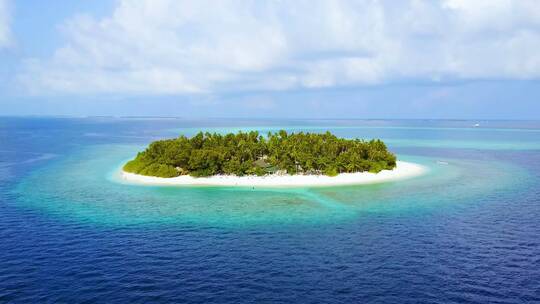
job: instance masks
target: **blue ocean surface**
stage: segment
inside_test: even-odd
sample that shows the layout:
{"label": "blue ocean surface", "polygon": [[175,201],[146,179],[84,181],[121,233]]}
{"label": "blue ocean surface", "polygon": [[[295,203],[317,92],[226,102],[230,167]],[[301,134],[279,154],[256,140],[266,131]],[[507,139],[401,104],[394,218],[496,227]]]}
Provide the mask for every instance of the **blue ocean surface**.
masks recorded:
{"label": "blue ocean surface", "polygon": [[[381,303],[540,303],[540,121],[392,120],[271,120],[89,117],[85,118],[3,117],[0,121],[0,303]],[[123,183],[118,174],[122,165],[153,140],[193,134],[199,131],[222,132],[257,130],[263,133],[280,129],[292,131],[331,132],[346,138],[382,138],[399,159],[422,164],[429,169],[425,175],[411,179],[380,184],[336,187],[294,188],[177,187],[140,186]]]}

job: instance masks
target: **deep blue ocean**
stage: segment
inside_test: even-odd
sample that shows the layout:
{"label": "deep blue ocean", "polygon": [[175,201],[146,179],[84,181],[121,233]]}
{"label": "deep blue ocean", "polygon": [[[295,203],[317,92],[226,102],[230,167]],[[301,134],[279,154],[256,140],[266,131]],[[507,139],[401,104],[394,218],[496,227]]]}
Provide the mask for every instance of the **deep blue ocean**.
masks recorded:
{"label": "deep blue ocean", "polygon": [[[103,117],[81,118],[2,117],[0,121],[0,303],[420,303],[540,303],[540,121],[387,120],[283,120],[116,118]],[[258,189],[226,187],[161,187],[124,184],[117,176],[120,167],[153,140],[193,134],[200,130],[218,132],[245,130],[273,131],[284,128],[291,131],[330,132],[346,138],[382,138],[400,159],[424,164],[430,170],[424,176],[384,184],[319,188]]]}

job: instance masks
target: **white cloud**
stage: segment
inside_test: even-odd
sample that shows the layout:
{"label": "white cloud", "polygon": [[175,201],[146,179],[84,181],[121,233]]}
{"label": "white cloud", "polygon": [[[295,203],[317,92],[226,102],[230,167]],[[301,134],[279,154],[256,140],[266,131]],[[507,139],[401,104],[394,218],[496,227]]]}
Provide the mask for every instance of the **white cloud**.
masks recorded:
{"label": "white cloud", "polygon": [[361,1],[231,1],[121,0],[110,17],[97,20],[89,16],[77,16],[67,21],[63,27],[67,42],[50,58],[28,59],[18,78],[27,88],[36,93],[107,93],[164,94],[253,90],[275,90],[373,84],[412,79],[441,81],[445,79],[508,78],[528,79],[540,77],[540,4],[535,0],[422,1],[414,0],[407,2],[365,0]]}
{"label": "white cloud", "polygon": [[11,36],[10,25],[11,17],[9,4],[7,0],[0,0],[0,49],[10,46],[11,42]]}

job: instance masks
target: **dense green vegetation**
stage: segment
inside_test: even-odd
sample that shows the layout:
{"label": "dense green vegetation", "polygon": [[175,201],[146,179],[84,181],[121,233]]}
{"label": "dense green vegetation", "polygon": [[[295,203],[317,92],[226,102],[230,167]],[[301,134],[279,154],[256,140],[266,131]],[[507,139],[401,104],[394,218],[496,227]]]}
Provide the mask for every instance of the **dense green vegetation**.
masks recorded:
{"label": "dense green vegetation", "polygon": [[389,152],[385,144],[379,140],[366,141],[357,139],[351,140],[339,138],[328,132],[321,134],[300,132],[290,134],[282,130],[276,133],[269,133],[265,138],[257,132],[253,132],[221,135],[201,132],[190,138],[183,136],[173,139],[155,141],[144,151],[139,153],[135,159],[128,162],[124,167],[124,171],[145,175],[163,177],[173,177],[186,174],[197,177],[208,176],[219,174],[248,175],[263,175],[278,172],[293,174],[324,174],[332,176],[344,172],[378,172],[385,169],[393,169],[396,164],[396,156]]}

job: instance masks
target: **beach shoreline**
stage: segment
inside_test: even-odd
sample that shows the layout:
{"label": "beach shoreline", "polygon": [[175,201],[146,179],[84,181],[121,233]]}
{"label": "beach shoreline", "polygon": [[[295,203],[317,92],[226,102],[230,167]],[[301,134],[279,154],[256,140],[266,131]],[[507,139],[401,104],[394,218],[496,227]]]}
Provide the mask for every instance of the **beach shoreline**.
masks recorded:
{"label": "beach shoreline", "polygon": [[384,170],[378,173],[361,172],[353,173],[342,173],[332,177],[324,175],[282,175],[248,176],[219,175],[208,177],[199,177],[197,178],[185,175],[171,178],[166,178],[147,176],[126,172],[122,170],[120,174],[122,181],[132,184],[163,186],[227,186],[250,187],[305,187],[328,186],[357,185],[382,183],[387,182],[401,180],[419,176],[428,171],[427,167],[415,163],[398,161],[396,167],[392,170]]}

